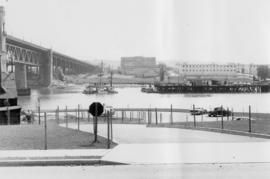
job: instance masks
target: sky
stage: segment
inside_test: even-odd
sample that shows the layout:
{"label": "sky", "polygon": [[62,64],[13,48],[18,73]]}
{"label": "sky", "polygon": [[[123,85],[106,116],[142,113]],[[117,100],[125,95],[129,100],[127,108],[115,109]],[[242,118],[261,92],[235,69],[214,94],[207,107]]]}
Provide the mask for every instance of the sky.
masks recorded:
{"label": "sky", "polygon": [[154,56],[159,61],[174,61],[194,63],[226,63],[230,62],[243,63],[270,64],[270,0],[264,0],[22,0],[1,0],[0,4],[4,5],[6,10],[6,30],[9,34],[68,55],[86,61],[95,59],[118,60],[123,56]]}

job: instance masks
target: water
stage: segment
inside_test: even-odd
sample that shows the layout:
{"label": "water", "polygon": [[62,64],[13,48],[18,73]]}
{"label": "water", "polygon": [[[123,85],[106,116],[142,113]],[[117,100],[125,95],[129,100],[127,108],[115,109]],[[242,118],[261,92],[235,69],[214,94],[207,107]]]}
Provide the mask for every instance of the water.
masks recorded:
{"label": "water", "polygon": [[40,97],[41,109],[56,109],[58,105],[61,108],[65,108],[66,105],[69,108],[76,108],[80,104],[83,108],[87,108],[93,102],[98,101],[114,107],[146,107],[144,108],[152,107],[152,108],[156,107],[169,108],[172,103],[173,108],[178,108],[191,109],[193,104],[197,107],[202,107],[209,110],[222,105],[226,108],[232,108],[236,111],[241,112],[248,112],[248,105],[251,105],[253,112],[261,112],[270,113],[270,93],[260,94],[202,94],[198,95],[176,94],[155,94],[143,93],[140,91],[140,87],[134,87],[116,88],[119,94],[102,94],[86,95],[82,93],[84,86],[72,86],[68,89],[49,89],[45,88],[39,89],[32,89],[32,93],[31,96],[25,97],[19,97],[19,104],[25,109],[36,109],[38,99]]}

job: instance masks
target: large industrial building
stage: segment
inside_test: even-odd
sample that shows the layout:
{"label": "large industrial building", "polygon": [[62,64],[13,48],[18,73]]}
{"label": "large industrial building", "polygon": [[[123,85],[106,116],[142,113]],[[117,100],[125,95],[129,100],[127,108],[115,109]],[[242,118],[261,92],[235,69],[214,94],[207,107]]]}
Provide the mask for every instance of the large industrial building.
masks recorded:
{"label": "large industrial building", "polygon": [[154,77],[158,75],[159,73],[159,69],[156,63],[156,58],[154,57],[147,57],[139,56],[136,56],[132,57],[121,57],[121,72],[124,74],[130,75],[134,75],[138,77]]}
{"label": "large industrial building", "polygon": [[209,64],[194,64],[182,63],[177,65],[179,70],[179,76],[177,77],[171,77],[171,81],[177,81],[174,79],[176,79],[181,82],[187,82],[187,81],[198,84],[213,84],[213,82],[221,84],[242,83],[252,83],[254,77],[257,77],[257,71],[258,65],[250,64],[247,65],[245,64],[227,63],[229,64],[217,64],[213,63]]}
{"label": "large industrial building", "polygon": [[209,64],[195,64],[181,63],[183,64],[179,64],[179,70],[181,74],[186,75],[233,75],[241,73],[242,74],[246,74],[250,75],[257,76],[257,69],[258,65],[250,64],[249,65],[241,64],[230,63],[226,64],[213,64],[215,63]]}

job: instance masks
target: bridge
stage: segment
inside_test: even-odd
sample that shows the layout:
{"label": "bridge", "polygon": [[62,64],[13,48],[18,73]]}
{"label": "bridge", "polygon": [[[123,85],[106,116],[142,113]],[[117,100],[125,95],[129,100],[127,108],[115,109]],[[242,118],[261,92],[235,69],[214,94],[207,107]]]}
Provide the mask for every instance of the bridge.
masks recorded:
{"label": "bridge", "polygon": [[64,74],[75,74],[91,72],[95,70],[97,67],[81,60],[60,53],[43,47],[33,43],[28,42],[23,40],[7,34],[4,29],[5,23],[4,15],[5,16],[4,8],[0,6],[0,23],[2,31],[1,32],[1,41],[3,45],[3,51],[6,51],[11,60],[7,64],[12,72],[15,68],[15,77],[16,81],[17,89],[28,89],[28,77],[36,76],[36,82],[44,86],[49,86],[53,79],[55,73],[60,70]]}
{"label": "bridge", "polygon": [[27,73],[31,72],[35,72],[39,77],[39,82],[45,86],[49,86],[53,78],[53,75],[60,67],[64,74],[74,74],[90,72],[94,70],[96,67],[88,63],[60,53],[37,45],[17,38],[9,35],[6,35],[6,49],[8,54],[12,59],[12,60],[15,65],[15,75],[17,87],[20,89],[27,88]]}

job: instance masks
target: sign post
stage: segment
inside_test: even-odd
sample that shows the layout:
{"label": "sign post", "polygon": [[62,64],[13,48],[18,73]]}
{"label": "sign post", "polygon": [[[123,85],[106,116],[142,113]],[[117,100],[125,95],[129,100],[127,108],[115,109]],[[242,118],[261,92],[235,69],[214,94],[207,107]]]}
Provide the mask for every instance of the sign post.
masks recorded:
{"label": "sign post", "polygon": [[103,113],[104,109],[103,105],[101,103],[97,102],[93,102],[89,107],[88,113],[89,112],[94,118],[93,124],[94,136],[94,142],[97,142],[97,128],[98,120],[97,122],[98,118],[97,117],[101,115]]}

